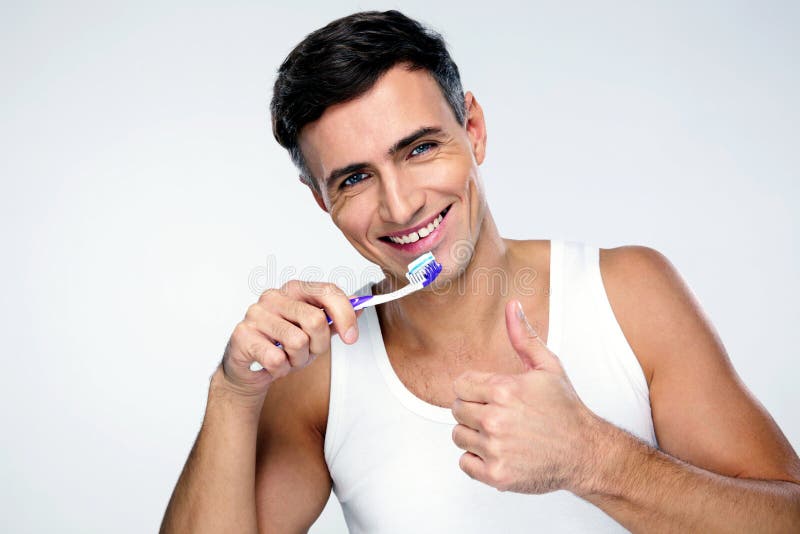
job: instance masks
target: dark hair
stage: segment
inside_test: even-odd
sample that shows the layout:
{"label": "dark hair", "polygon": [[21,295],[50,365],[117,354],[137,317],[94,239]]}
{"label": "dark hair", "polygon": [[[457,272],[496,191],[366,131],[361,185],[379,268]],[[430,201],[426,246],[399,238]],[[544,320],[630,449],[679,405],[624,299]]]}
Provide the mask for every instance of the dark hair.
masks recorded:
{"label": "dark hair", "polygon": [[410,70],[423,69],[428,70],[440,87],[459,124],[463,124],[466,116],[463,92],[458,69],[449,54],[442,36],[396,10],[382,12],[372,11],[356,13],[336,20],[310,34],[292,50],[279,68],[271,104],[273,134],[280,145],[287,149],[304,182],[318,190],[319,185],[310,174],[298,144],[298,134],[304,126],[318,119],[329,106],[351,100],[367,92],[382,75],[398,63],[407,63]]}

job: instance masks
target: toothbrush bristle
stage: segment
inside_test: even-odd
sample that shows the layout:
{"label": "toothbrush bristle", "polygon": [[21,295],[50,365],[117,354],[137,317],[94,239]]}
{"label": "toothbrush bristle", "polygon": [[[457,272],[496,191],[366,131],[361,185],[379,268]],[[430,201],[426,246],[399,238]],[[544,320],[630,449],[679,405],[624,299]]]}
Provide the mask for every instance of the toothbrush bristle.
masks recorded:
{"label": "toothbrush bristle", "polygon": [[422,288],[428,285],[442,272],[442,265],[436,261],[432,253],[428,252],[415,260],[409,265],[409,272],[405,275],[411,283],[422,283]]}

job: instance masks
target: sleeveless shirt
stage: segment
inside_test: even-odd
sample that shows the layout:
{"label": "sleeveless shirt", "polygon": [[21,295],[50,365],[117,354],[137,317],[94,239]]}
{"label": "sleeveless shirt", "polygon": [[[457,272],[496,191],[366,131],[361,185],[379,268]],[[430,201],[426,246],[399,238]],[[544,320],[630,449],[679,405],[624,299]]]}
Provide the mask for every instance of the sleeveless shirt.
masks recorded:
{"label": "sleeveless shirt", "polygon": [[[348,347],[336,337],[332,340],[330,396],[324,455],[348,527],[351,533],[446,533],[623,532],[627,530],[598,508],[564,489],[539,496],[500,491],[468,477],[458,466],[462,452],[453,442],[450,435],[456,423],[450,410],[430,404],[412,394],[395,374],[386,352],[375,308],[369,308],[359,317],[359,341]],[[647,383],[640,365],[625,338],[609,304],[600,273],[598,248],[579,243],[551,241],[548,348],[558,356],[579,397],[593,413],[656,447]]]}

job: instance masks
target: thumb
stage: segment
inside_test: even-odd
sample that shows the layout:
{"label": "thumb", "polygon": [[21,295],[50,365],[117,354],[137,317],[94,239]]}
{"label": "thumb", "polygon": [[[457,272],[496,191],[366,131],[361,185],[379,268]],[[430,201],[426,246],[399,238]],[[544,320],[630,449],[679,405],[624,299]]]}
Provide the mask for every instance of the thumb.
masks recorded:
{"label": "thumb", "polygon": [[513,300],[508,302],[505,308],[507,332],[512,345],[524,365],[531,370],[545,370],[560,372],[561,366],[557,358],[545,345],[527,319],[519,301]]}

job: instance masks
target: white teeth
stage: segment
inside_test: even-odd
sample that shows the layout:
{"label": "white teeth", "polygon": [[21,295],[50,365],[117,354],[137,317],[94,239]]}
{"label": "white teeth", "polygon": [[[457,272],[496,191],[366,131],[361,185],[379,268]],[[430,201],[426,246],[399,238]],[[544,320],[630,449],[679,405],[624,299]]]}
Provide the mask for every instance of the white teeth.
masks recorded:
{"label": "white teeth", "polygon": [[430,235],[439,225],[443,218],[443,214],[439,214],[439,216],[431,223],[425,227],[421,228],[416,232],[412,232],[403,236],[390,236],[389,240],[398,244],[406,244],[415,242]]}

